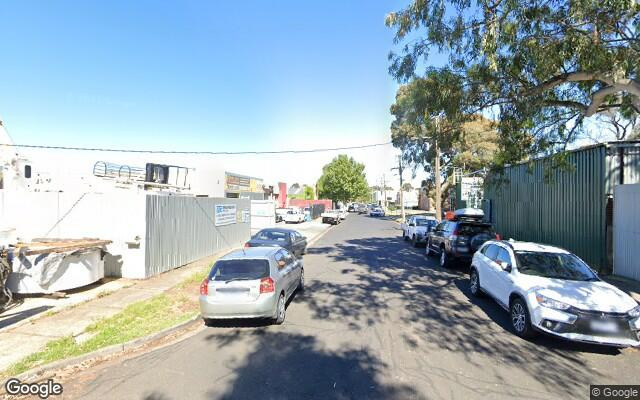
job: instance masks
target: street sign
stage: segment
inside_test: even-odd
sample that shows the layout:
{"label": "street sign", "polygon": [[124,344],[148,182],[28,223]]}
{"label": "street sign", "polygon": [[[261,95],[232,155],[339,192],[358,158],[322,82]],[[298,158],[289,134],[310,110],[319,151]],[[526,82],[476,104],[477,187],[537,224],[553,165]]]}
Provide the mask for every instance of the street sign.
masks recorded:
{"label": "street sign", "polygon": [[461,200],[466,202],[466,207],[473,208],[481,208],[483,204],[481,204],[483,196],[483,186],[484,180],[480,177],[461,177]]}

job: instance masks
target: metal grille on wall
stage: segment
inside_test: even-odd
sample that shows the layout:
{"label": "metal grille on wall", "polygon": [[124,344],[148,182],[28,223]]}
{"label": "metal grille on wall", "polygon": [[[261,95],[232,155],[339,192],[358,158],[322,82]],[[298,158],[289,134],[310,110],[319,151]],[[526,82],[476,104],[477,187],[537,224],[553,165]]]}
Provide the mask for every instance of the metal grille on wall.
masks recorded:
{"label": "metal grille on wall", "polygon": [[146,245],[145,268],[147,278],[213,254],[224,249],[239,247],[250,237],[250,200],[242,199],[147,195],[146,202]]}

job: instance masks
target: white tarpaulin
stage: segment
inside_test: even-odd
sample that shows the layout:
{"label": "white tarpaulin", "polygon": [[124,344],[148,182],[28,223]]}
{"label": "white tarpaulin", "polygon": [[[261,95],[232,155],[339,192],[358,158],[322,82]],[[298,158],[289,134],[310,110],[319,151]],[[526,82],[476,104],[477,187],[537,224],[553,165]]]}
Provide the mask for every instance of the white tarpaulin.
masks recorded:
{"label": "white tarpaulin", "polygon": [[49,253],[26,256],[22,255],[12,258],[12,271],[7,281],[7,287],[14,293],[48,293],[67,290],[88,285],[95,282],[104,277],[104,262],[102,256],[102,250],[97,248],[65,252]]}

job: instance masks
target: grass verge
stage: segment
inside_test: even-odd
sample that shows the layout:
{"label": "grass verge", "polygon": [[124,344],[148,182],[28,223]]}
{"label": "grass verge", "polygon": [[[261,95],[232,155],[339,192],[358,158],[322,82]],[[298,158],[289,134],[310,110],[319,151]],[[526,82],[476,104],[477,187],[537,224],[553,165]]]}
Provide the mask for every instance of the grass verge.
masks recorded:
{"label": "grass verge", "polygon": [[202,279],[197,280],[195,274],[172,289],[149,299],[134,303],[128,306],[120,312],[108,318],[102,319],[87,327],[81,336],[89,338],[80,342],[71,336],[64,337],[49,342],[43,350],[32,354],[14,364],[0,374],[0,376],[15,376],[30,369],[63,359],[88,353],[111,345],[120,344],[160,331],[188,320],[198,314],[197,294],[197,287]]}

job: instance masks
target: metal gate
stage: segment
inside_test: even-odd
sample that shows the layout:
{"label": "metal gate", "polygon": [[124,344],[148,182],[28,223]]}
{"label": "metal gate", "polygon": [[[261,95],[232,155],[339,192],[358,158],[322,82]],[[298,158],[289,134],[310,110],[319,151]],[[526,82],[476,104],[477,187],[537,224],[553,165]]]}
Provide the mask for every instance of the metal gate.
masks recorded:
{"label": "metal gate", "polygon": [[614,192],[613,217],[613,222],[614,274],[637,280],[640,280],[640,236],[640,184],[615,185]]}

